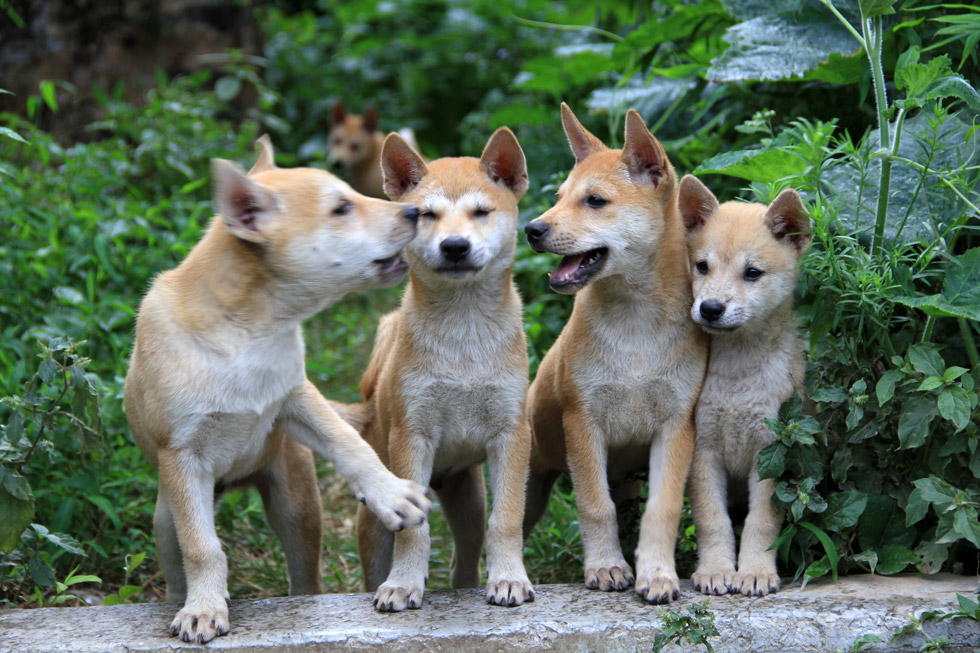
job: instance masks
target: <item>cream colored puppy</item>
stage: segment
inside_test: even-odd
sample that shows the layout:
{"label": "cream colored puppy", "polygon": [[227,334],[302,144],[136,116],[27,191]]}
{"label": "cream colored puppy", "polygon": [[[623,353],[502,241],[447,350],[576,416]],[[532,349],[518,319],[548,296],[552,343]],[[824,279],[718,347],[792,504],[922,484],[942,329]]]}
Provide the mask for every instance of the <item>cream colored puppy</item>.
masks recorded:
{"label": "cream colored puppy", "polygon": [[184,641],[204,642],[229,631],[226,558],[215,530],[213,511],[215,495],[225,485],[247,483],[259,486],[271,525],[283,543],[289,568],[291,594],[318,592],[321,506],[310,449],[332,460],[358,497],[392,530],[423,524],[430,505],[422,486],[393,476],[359,435],[335,413],[305,375],[301,322],[351,291],[396,284],[407,270],[398,253],[414,236],[418,210],[410,205],[365,198],[327,172],[311,169],[277,169],[269,140],[263,136],[259,160],[248,175],[230,161],[212,161],[216,217],[201,240],[177,268],[157,276],[141,305],[125,388],[125,408],[137,444],[161,476],[154,520],[160,559],[170,600],[186,601],[170,627]]}
{"label": "cream colored puppy", "polygon": [[[774,437],[763,419],[777,417],[780,404],[797,392],[802,394],[806,355],[792,314],[793,292],[797,277],[797,265],[811,236],[810,224],[796,190],[784,190],[770,206],[739,202],[718,203],[713,194],[697,179],[688,175],[681,180],[679,202],[688,235],[694,299],[690,313],[694,321],[711,335],[708,372],[696,411],[697,440],[690,476],[690,491],[699,547],[698,568],[691,578],[695,587],[706,594],[725,594],[728,590],[758,597],[779,590],[780,582],[776,568],[776,551],[768,550],[778,535],[782,517],[771,505],[775,482],[758,478],[757,463],[759,453]],[[747,482],[748,506],[736,568],[734,534],[727,508],[727,481]]]}
{"label": "cream colored puppy", "polygon": [[[494,502],[487,533],[487,602],[500,605],[518,605],[535,597],[522,561],[522,525],[530,436],[525,410],[528,363],[521,302],[511,276],[516,246],[518,202],[528,185],[524,154],[512,131],[502,127],[493,134],[480,157],[441,158],[428,164],[396,133],[388,136],[381,156],[388,196],[420,206],[418,236],[405,249],[411,272],[400,309],[381,320],[371,361],[360,385],[366,404],[342,408],[395,474],[435,488],[454,536],[452,587],[478,587],[486,508],[482,462],[487,459]],[[378,611],[395,611],[421,607],[431,545],[426,525],[392,535],[368,510],[358,512],[358,540],[367,591],[374,591]]]}

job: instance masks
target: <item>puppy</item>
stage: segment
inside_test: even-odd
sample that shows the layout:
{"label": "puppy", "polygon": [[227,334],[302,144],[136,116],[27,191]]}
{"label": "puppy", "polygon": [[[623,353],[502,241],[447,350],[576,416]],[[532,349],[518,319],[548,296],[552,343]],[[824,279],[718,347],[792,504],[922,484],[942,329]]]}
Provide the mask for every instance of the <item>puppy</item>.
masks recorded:
{"label": "puppy", "polygon": [[[371,361],[360,384],[365,403],[342,409],[395,474],[435,488],[453,534],[455,543],[451,581],[454,588],[479,586],[486,506],[482,461],[488,460],[494,503],[487,534],[487,603],[514,606],[533,600],[534,594],[523,564],[521,525],[531,436],[525,412],[528,364],[521,303],[511,276],[515,254],[518,202],[528,186],[525,157],[511,130],[502,127],[493,134],[480,157],[441,158],[428,164],[397,134],[388,135],[381,155],[387,195],[420,206],[418,236],[405,248],[411,276],[399,309],[381,320]],[[420,607],[426,581],[430,544],[427,526],[391,534],[371,511],[358,510],[358,539],[366,590],[374,592],[378,611],[396,611]]]}
{"label": "puppy", "polygon": [[[803,389],[806,355],[792,314],[793,292],[797,277],[796,267],[811,236],[810,224],[796,190],[783,190],[768,208],[761,204],[730,202],[719,205],[714,195],[696,178],[685,175],[680,184],[680,206],[688,236],[694,301],[689,312],[694,322],[712,336],[706,380],[696,410],[697,439],[690,477],[690,493],[698,540],[699,562],[692,579],[695,588],[707,594],[723,594],[729,591],[761,597],[780,588],[775,551],[768,550],[778,535],[782,517],[771,505],[774,481],[758,479],[757,462],[760,450],[775,438],[763,420],[777,417],[781,403]],[[728,481],[748,484],[748,507],[736,569],[734,532],[727,508],[726,486]]]}
{"label": "puppy", "polygon": [[269,521],[284,545],[292,594],[320,592],[321,506],[311,449],[332,460],[356,494],[388,529],[398,530],[423,523],[430,504],[421,486],[390,474],[370,447],[331,408],[305,375],[301,322],[351,291],[396,284],[408,269],[398,253],[414,236],[418,210],[412,205],[365,198],[327,172],[311,169],[280,169],[275,166],[270,142],[263,136],[259,160],[247,175],[231,161],[212,161],[216,217],[199,243],[176,269],[158,275],[141,304],[132,356],[125,384],[125,406],[136,443],[161,476],[154,520],[161,565],[167,582],[168,600],[185,601],[170,629],[184,641],[206,642],[229,631],[226,559],[214,527],[213,506],[217,489],[233,484],[254,484],[260,489]]}
{"label": "puppy", "polygon": [[[368,107],[363,115],[347,114],[342,102],[333,106],[331,117],[331,127],[328,139],[328,162],[332,168],[342,172],[349,178],[351,186],[357,191],[371,197],[386,199],[381,168],[381,152],[385,136],[378,129],[379,120],[377,110],[373,107]],[[414,149],[418,150],[414,132],[409,128],[404,128],[398,132]]]}
{"label": "puppy", "polygon": [[673,550],[683,501],[683,491],[694,444],[693,412],[706,367],[707,337],[687,318],[691,294],[684,230],[678,209],[676,175],[659,142],[650,134],[638,113],[631,109],[626,116],[625,144],[622,150],[609,149],[581,125],[567,105],[562,104],[562,122],[577,163],[559,189],[557,204],[525,228],[532,249],[564,256],[550,278],[551,288],[560,293],[577,293],[570,319],[543,360],[528,395],[533,444],[524,533],[528,533],[544,511],[551,487],[560,472],[569,471],[574,486],[584,550],[586,586],[592,589],[623,590],[633,585],[635,575],[623,556],[618,538],[616,512],[608,487],[645,465],[649,465],[649,495],[635,555],[637,593],[649,602],[666,603],[680,595]]}

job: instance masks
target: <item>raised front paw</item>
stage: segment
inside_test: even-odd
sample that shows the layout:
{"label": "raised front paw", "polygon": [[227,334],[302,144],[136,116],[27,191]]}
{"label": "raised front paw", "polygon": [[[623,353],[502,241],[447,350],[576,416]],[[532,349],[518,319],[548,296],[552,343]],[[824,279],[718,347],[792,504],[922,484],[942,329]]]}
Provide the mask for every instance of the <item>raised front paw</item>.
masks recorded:
{"label": "raised front paw", "polygon": [[637,570],[636,593],[649,603],[663,604],[679,598],[680,594],[678,577],[672,566],[661,564],[645,563],[639,555],[637,561]]}
{"label": "raised front paw", "polygon": [[734,566],[727,566],[705,567],[700,566],[691,577],[692,583],[695,589],[705,594],[716,595],[723,595],[732,589],[733,578],[735,574]]}
{"label": "raised front paw", "polygon": [[487,603],[491,604],[511,607],[520,605],[526,602],[533,602],[535,597],[533,588],[526,576],[522,579],[516,579],[490,578],[487,587]]}
{"label": "raised front paw", "polygon": [[423,523],[432,506],[426,489],[413,481],[398,478],[391,475],[388,483],[381,484],[366,491],[358,497],[384,524],[389,530],[397,532],[409,527],[417,526]]}
{"label": "raised front paw", "polygon": [[422,583],[405,583],[397,581],[386,581],[377,590],[373,601],[376,609],[380,612],[399,612],[408,609],[417,609],[421,607],[424,589]]}
{"label": "raised front paw", "polygon": [[774,569],[748,569],[744,571],[740,569],[734,576],[732,583],[732,590],[747,596],[762,596],[776,592],[780,589],[780,579]]}
{"label": "raised front paw", "polygon": [[585,571],[585,584],[588,589],[595,589],[603,591],[624,591],[633,585],[634,579],[634,574],[632,569],[624,560],[620,560],[587,567]]}
{"label": "raised front paw", "polygon": [[228,634],[230,627],[228,609],[224,599],[219,599],[219,602],[209,605],[203,606],[199,604],[186,606],[178,612],[170,627],[171,634],[179,637],[182,641],[203,644],[208,642],[218,636]]}

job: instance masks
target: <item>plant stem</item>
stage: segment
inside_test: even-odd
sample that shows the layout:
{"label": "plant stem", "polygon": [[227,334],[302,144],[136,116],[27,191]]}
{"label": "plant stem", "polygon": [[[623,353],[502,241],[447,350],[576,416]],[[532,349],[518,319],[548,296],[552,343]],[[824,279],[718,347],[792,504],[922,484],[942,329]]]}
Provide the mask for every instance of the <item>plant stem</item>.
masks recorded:
{"label": "plant stem", "polygon": [[862,28],[867,45],[866,50],[870,63],[874,84],[876,105],[878,118],[879,146],[885,153],[881,161],[879,192],[876,213],[875,229],[871,253],[873,257],[879,254],[883,243],[889,197],[892,157],[894,153],[890,151],[890,133],[887,115],[888,109],[886,90],[881,59],[883,46],[883,37],[882,20],[880,16],[876,16],[869,20],[865,19],[862,23]]}
{"label": "plant stem", "polygon": [[971,328],[966,318],[959,317],[958,321],[962,336],[965,342],[967,354],[971,364],[971,368],[976,371],[980,368],[980,356],[978,353],[977,346],[972,333]]}

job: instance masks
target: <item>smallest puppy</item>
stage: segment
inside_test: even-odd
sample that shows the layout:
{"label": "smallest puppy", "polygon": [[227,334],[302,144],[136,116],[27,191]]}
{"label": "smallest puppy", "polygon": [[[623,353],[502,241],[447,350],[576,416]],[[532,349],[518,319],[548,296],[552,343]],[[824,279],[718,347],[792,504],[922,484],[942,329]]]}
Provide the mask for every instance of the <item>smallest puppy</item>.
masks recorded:
{"label": "smallest puppy", "polygon": [[[696,445],[690,473],[690,493],[699,546],[699,562],[691,581],[700,592],[719,595],[730,591],[758,597],[779,590],[775,551],[768,550],[778,535],[782,519],[771,503],[775,482],[757,476],[758,452],[774,439],[763,419],[777,417],[781,403],[803,389],[806,353],[792,314],[793,292],[797,277],[796,267],[811,236],[810,224],[796,190],[783,190],[768,208],[756,203],[728,202],[720,205],[712,192],[690,174],[680,182],[679,203],[688,238],[694,300],[690,316],[712,336],[707,374],[696,410]],[[727,481],[748,481],[748,505],[736,570],[734,533],[727,507]]]}

